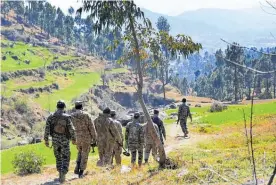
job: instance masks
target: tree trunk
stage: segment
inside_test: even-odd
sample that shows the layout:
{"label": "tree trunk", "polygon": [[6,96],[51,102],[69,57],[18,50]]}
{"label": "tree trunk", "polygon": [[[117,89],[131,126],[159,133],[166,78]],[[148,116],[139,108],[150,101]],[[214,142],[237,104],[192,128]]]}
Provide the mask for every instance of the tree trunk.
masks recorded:
{"label": "tree trunk", "polygon": [[161,76],[162,86],[163,94],[164,101],[166,98],[165,85],[166,85],[165,82],[165,76],[164,71],[165,73],[164,69],[165,71],[164,67],[165,69],[164,62],[162,59],[160,59],[161,65],[160,64],[161,70],[160,69]]}
{"label": "tree trunk", "polygon": [[[274,100],[276,97],[276,86],[275,88],[276,84],[276,72],[274,72],[273,86],[273,94]],[[276,62],[274,62],[273,66],[273,70],[276,71]]]}
{"label": "tree trunk", "polygon": [[159,163],[160,167],[164,167],[165,162],[166,158],[166,154],[163,146],[156,131],[155,132],[154,126],[149,113],[144,102],[142,93],[143,87],[143,77],[142,72],[140,55],[139,51],[139,47],[137,38],[134,26],[133,19],[130,13],[128,16],[130,23],[130,27],[132,35],[134,40],[135,48],[135,55],[136,59],[137,69],[139,80],[137,80],[137,88],[138,98],[144,113],[148,123],[147,126],[154,141],[154,142],[158,148],[159,153],[160,157]]}
{"label": "tree trunk", "polygon": [[234,79],[234,90],[235,102],[239,101],[238,100],[237,93],[238,93],[237,82],[237,68],[235,65]]}

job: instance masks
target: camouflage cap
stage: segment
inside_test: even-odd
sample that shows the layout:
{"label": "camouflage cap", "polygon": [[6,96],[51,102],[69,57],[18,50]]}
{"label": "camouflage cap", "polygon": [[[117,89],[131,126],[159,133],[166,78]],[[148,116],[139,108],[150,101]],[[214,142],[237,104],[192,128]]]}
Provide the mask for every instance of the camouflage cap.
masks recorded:
{"label": "camouflage cap", "polygon": [[83,102],[81,101],[76,101],[75,104],[75,106],[79,106],[83,104]]}

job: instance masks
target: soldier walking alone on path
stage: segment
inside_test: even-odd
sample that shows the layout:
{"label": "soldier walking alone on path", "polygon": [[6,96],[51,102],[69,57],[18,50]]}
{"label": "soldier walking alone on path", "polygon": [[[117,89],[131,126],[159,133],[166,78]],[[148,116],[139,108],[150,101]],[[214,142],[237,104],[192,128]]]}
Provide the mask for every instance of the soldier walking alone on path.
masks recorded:
{"label": "soldier walking alone on path", "polygon": [[65,180],[65,175],[67,174],[69,166],[70,160],[70,139],[72,139],[72,143],[76,145],[76,141],[74,128],[69,115],[65,114],[64,110],[66,106],[64,102],[64,101],[61,100],[57,102],[57,111],[53,114],[52,114],[47,118],[44,136],[45,144],[48,148],[49,146],[49,134],[52,138],[52,144],[56,161],[56,166],[57,170],[59,173],[59,180],[62,184]]}
{"label": "soldier walking alone on path", "polygon": [[[112,162],[113,164],[113,159],[115,156],[116,165],[121,165],[121,157],[122,149],[122,145],[119,145],[119,143],[115,143],[114,150],[113,148]],[[111,118],[115,125],[121,137],[123,140],[122,126],[121,123],[117,120],[116,119],[116,114],[115,110],[112,110],[111,113]],[[123,141],[122,139],[122,143],[123,143]]]}
{"label": "soldier walking alone on path", "polygon": [[[152,155],[155,160],[157,160],[157,147],[155,143],[154,142],[149,130],[148,123],[145,125],[144,126],[145,145],[145,150],[144,155],[145,163],[148,163],[149,156],[151,151],[152,151]],[[160,137],[158,126],[155,123],[154,125],[155,131],[156,131],[158,136]]]}
{"label": "soldier walking alone on path", "polygon": [[178,113],[178,117],[177,124],[178,124],[180,120],[180,125],[182,130],[184,134],[184,137],[188,137],[187,121],[187,117],[190,117],[192,123],[192,116],[190,112],[189,106],[186,105],[186,99],[184,98],[182,99],[182,103],[179,107]]}
{"label": "soldier walking alone on path", "polygon": [[108,108],[107,108],[103,110],[103,114],[100,114],[94,121],[97,134],[98,149],[99,153],[100,160],[98,164],[98,165],[102,166],[107,165],[111,165],[112,155],[115,143],[120,143],[118,144],[122,146],[122,140],[121,136],[117,130],[117,129],[114,123],[110,117],[110,112],[112,111]]}
{"label": "soldier walking alone on path", "polygon": [[164,143],[163,136],[166,141],[166,132],[163,122],[159,117],[159,112],[158,110],[154,110],[154,114],[152,118],[152,121],[158,126],[160,137],[161,142],[164,146]]}
{"label": "soldier walking alone on path", "polygon": [[131,152],[131,160],[132,166],[134,166],[136,161],[136,155],[138,151],[138,164],[140,168],[142,163],[143,158],[143,154],[144,138],[144,134],[142,125],[139,123],[139,119],[140,115],[138,112],[134,114],[134,118],[133,121],[128,123],[126,127],[125,136],[126,148],[128,148]]}
{"label": "soldier walking alone on path", "polygon": [[86,169],[87,165],[88,156],[90,151],[90,148],[92,143],[96,143],[96,140],[97,136],[94,124],[92,121],[91,117],[88,113],[83,111],[83,105],[81,101],[77,101],[75,104],[75,108],[76,110],[75,112],[71,114],[73,124],[75,128],[76,138],[77,142],[76,143],[78,151],[77,163],[75,168],[74,173],[79,175],[79,179],[83,177],[84,170]]}

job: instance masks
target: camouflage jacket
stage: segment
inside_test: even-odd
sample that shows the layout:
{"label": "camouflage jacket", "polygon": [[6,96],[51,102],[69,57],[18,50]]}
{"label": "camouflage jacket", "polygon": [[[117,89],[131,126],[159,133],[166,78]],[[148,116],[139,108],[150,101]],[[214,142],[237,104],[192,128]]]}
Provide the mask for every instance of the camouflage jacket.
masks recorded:
{"label": "camouflage jacket", "polygon": [[178,120],[187,119],[188,115],[191,119],[192,117],[190,111],[189,105],[188,107],[184,102],[183,105],[182,103],[179,107],[178,114]]}
{"label": "camouflage jacket", "polygon": [[70,117],[67,113],[66,115],[63,110],[57,110],[56,112],[52,114],[47,118],[44,135],[44,140],[47,141],[49,140],[49,136],[55,137],[56,136],[62,136],[67,137],[67,139],[77,140],[76,139],[75,134],[75,130]]}
{"label": "camouflage jacket", "polygon": [[118,120],[114,119],[111,120],[114,122],[114,123],[122,139],[122,143],[123,141],[123,136],[122,125]]}
{"label": "camouflage jacket", "polygon": [[94,124],[92,121],[91,117],[88,113],[81,110],[76,110],[75,112],[71,114],[72,121],[75,128],[76,137],[77,141],[81,142],[92,143],[96,142],[97,136]]}
{"label": "camouflage jacket", "polygon": [[158,126],[160,137],[161,138],[163,137],[161,136],[166,137],[166,131],[162,120],[156,115],[155,114],[152,118],[153,123],[154,123]]}
{"label": "camouflage jacket", "polygon": [[125,136],[125,141],[127,146],[134,145],[144,145],[144,135],[143,126],[137,121],[139,120],[133,120],[133,121],[128,123],[126,127]]}
{"label": "camouflage jacket", "polygon": [[99,142],[104,140],[108,140],[110,142],[116,142],[116,141],[122,144],[122,140],[121,136],[118,131],[116,127],[116,126],[112,120],[108,115],[104,114],[100,114],[94,121],[97,134],[97,141]]}
{"label": "camouflage jacket", "polygon": [[[154,141],[149,131],[149,129],[146,123],[144,126],[143,124],[144,130],[145,144],[154,144]],[[156,131],[159,138],[160,138],[160,135],[158,127],[155,123],[154,125],[155,131]]]}

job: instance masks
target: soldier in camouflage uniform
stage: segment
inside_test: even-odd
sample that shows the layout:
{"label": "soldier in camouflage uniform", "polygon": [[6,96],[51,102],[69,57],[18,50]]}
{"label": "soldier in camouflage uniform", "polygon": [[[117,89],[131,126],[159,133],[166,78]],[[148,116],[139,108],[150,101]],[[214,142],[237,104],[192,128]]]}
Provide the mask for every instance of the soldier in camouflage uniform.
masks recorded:
{"label": "soldier in camouflage uniform", "polygon": [[134,167],[136,160],[136,155],[138,150],[138,163],[139,167],[141,166],[143,158],[143,153],[144,139],[144,135],[143,126],[139,123],[139,119],[140,115],[138,112],[134,114],[134,118],[133,121],[128,123],[126,127],[125,136],[126,148],[128,148],[130,150],[131,154],[131,162]]}
{"label": "soldier in camouflage uniform", "polygon": [[163,136],[166,141],[166,132],[163,122],[159,117],[159,112],[158,110],[154,110],[154,114],[152,118],[153,123],[154,123],[158,126],[159,130],[160,138],[162,144],[164,145],[164,143]]}
{"label": "soldier in camouflage uniform", "polygon": [[56,161],[56,166],[57,170],[59,173],[59,180],[62,184],[65,180],[65,175],[67,174],[69,166],[70,160],[70,139],[72,139],[72,143],[76,145],[76,140],[74,128],[69,115],[65,114],[64,110],[66,106],[65,105],[64,101],[61,100],[57,102],[57,111],[49,116],[47,119],[46,124],[44,136],[45,144],[48,148],[49,146],[49,136],[53,137],[52,138],[52,144]]}
{"label": "soldier in camouflage uniform", "polygon": [[119,145],[122,145],[122,139],[116,127],[116,126],[110,117],[110,112],[111,112],[109,108],[107,108],[103,110],[103,114],[100,114],[94,121],[97,134],[97,138],[99,155],[100,160],[98,165],[102,166],[107,165],[111,165],[112,155],[115,143],[119,142]]}
{"label": "soldier in camouflage uniform", "polygon": [[184,98],[182,99],[182,103],[179,107],[178,114],[178,118],[177,125],[180,120],[180,123],[182,130],[184,134],[184,137],[187,137],[188,132],[187,125],[187,117],[191,117],[190,118],[192,122],[192,115],[191,115],[189,107],[186,104],[186,99]]}
{"label": "soldier in camouflage uniform", "polygon": [[91,117],[88,113],[83,111],[83,106],[81,101],[77,101],[75,104],[75,108],[76,110],[75,112],[71,114],[72,121],[75,128],[76,137],[77,141],[76,143],[78,151],[77,164],[75,168],[74,173],[79,175],[79,179],[83,177],[83,173],[86,168],[87,164],[88,156],[90,151],[91,143],[96,143],[96,140],[97,136],[94,124],[92,121]]}
{"label": "soldier in camouflage uniform", "polygon": [[[117,165],[121,165],[121,157],[122,149],[122,145],[119,145],[119,143],[115,143],[115,144],[112,157],[112,162],[113,164],[113,159],[115,156],[115,160]],[[111,118],[116,126],[117,129],[122,139],[123,139],[123,137],[122,126],[120,122],[116,120],[116,113],[113,109],[111,112]],[[123,141],[122,142],[123,144]]]}
{"label": "soldier in camouflage uniform", "polygon": [[[145,163],[148,163],[149,156],[151,151],[152,151],[152,155],[155,160],[157,159],[157,148],[149,131],[148,122],[145,126],[144,124],[144,130],[145,142],[145,146],[144,157]],[[156,131],[158,136],[160,137],[158,126],[155,123],[154,125],[155,131]]]}

